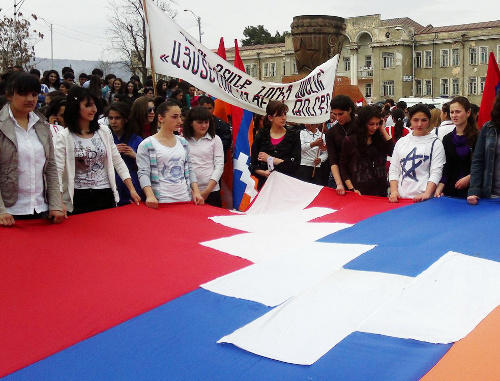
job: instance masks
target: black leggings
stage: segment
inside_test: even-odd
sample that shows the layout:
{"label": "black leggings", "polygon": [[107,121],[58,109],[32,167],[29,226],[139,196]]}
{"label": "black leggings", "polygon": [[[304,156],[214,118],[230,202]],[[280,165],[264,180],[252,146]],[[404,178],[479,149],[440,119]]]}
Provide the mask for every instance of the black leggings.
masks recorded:
{"label": "black leggings", "polygon": [[116,207],[113,191],[109,187],[104,189],[74,189],[73,205],[74,209],[71,214],[78,214],[101,210]]}
{"label": "black leggings", "polygon": [[220,190],[216,191],[211,192],[205,201],[206,204],[213,206],[219,207],[221,208],[222,207],[222,203]]}

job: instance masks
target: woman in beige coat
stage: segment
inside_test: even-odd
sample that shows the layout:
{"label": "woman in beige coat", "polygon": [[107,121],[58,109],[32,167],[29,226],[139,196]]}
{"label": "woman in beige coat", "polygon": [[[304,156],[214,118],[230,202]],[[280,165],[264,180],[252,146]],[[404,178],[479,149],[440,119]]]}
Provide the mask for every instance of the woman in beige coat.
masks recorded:
{"label": "woman in beige coat", "polygon": [[0,112],[0,226],[13,226],[17,219],[49,218],[53,223],[59,223],[63,221],[62,205],[51,135],[48,124],[43,116],[34,110],[36,105],[41,86],[37,78],[29,74],[21,72],[11,74],[7,81],[6,92],[9,103],[4,106]]}

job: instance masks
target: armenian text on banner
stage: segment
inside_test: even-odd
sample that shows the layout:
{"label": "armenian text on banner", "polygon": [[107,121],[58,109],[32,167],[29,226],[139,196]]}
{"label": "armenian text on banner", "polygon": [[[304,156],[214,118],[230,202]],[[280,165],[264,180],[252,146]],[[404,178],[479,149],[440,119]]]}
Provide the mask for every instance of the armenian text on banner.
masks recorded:
{"label": "armenian text on banner", "polygon": [[150,0],[143,0],[147,21],[152,54],[152,62],[156,72],[185,80],[213,96],[231,104],[256,113],[263,114],[269,101],[274,100],[282,101],[289,106],[288,120],[294,122],[305,122],[307,117],[307,123],[322,123],[329,117],[330,105],[338,59],[338,55],[316,68],[306,77],[299,81],[287,84],[264,82],[257,80],[230,64],[198,42],[178,25],[166,14]]}

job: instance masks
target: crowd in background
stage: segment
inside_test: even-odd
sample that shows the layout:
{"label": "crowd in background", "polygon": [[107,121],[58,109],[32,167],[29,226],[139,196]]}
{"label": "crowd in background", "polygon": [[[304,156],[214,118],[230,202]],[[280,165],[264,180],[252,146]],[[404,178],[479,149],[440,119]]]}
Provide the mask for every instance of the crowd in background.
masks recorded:
{"label": "crowd in background", "polygon": [[[220,180],[224,170],[224,164],[231,155],[232,134],[230,124],[214,116],[215,100],[186,82],[176,79],[141,82],[135,74],[127,81],[95,68],[90,75],[80,72],[77,79],[71,67],[39,73],[35,68],[28,73],[14,66],[0,81],[0,129],[0,225],[9,226],[22,219],[48,218],[57,224],[69,215],[89,212],[143,201],[148,207],[157,208],[159,203],[191,202],[222,207]],[[467,198],[469,204],[476,204],[480,198],[500,198],[500,146],[497,142],[500,125],[500,100],[496,101],[490,120],[480,131],[477,125],[478,108],[463,97],[456,97],[439,109],[420,103],[408,109],[405,102],[395,103],[391,98],[380,104],[357,107],[348,96],[338,95],[332,99],[330,119],[321,124],[287,124],[287,105],[277,101],[269,101],[265,115],[254,115],[254,134],[249,169],[258,181],[259,190],[274,170],[308,182],[333,187],[340,196],[352,191],[361,195],[388,197],[390,202],[396,202],[401,198],[411,198],[416,202],[443,196]]]}

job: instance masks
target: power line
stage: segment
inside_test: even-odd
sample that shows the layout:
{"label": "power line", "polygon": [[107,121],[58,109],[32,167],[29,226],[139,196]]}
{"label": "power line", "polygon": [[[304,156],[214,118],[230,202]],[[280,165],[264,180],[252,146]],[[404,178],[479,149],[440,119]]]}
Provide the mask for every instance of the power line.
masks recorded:
{"label": "power line", "polygon": [[[84,32],[79,31],[75,29],[70,28],[61,24],[56,23],[50,20],[43,17],[38,17],[38,18],[43,20],[48,23],[67,29],[76,33],[78,33],[86,35],[91,37],[94,38],[105,40],[107,40],[107,38],[105,37],[95,35]],[[34,12],[33,12],[25,8],[27,11],[31,13],[36,13]]]}

